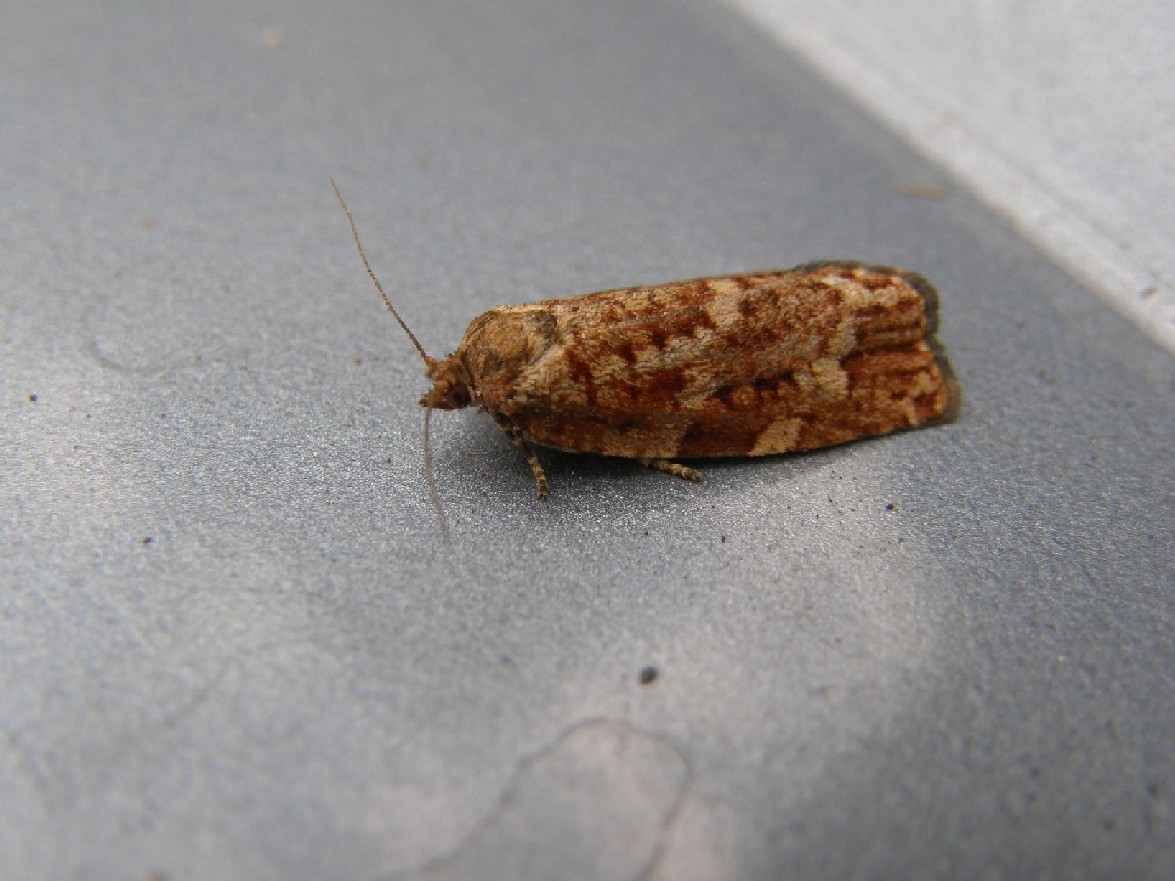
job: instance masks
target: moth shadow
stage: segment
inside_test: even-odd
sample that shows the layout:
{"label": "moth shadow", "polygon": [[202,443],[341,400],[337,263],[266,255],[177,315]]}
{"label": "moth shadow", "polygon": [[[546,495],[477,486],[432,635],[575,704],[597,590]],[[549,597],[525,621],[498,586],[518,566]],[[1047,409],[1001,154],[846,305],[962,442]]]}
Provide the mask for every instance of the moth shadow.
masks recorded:
{"label": "moth shadow", "polygon": [[752,457],[728,457],[674,460],[698,471],[703,482],[709,480],[740,491],[764,485],[793,481],[809,473],[823,470],[840,462],[847,452],[845,447],[849,445],[806,451],[799,451]]}

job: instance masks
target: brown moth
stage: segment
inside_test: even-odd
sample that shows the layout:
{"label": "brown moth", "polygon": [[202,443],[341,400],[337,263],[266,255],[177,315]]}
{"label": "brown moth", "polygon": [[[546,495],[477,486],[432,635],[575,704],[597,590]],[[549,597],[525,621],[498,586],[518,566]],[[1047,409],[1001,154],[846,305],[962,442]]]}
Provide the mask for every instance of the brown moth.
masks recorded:
{"label": "brown moth", "polygon": [[395,310],[366,259],[350,210],[335,187],[365,267],[388,309],[419,351],[433,387],[419,402],[428,412],[475,406],[489,413],[531,465],[540,499],[548,494],[547,478],[529,443],[562,450],[635,459],[645,465],[696,481],[699,473],[671,459],[757,456],[819,448],[939,422],[951,416],[959,396],[948,361],[936,338],[937,292],[922,276],[905,270],[847,262],[814,262],[786,270],[761,271],[605,291],[569,298],[494,308],[473,319],[457,349],[443,360],[430,357]]}

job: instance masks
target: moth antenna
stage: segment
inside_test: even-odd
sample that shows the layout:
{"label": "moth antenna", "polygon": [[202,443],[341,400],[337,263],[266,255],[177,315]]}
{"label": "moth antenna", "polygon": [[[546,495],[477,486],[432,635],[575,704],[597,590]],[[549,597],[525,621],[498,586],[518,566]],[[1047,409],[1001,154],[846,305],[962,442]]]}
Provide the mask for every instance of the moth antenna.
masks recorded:
{"label": "moth antenna", "polygon": [[446,545],[451,545],[448,525],[439,493],[436,484],[432,466],[430,439],[430,419],[433,407],[427,406],[424,413],[423,426],[423,468],[431,502],[437,515],[443,540]]}
{"label": "moth antenna", "polygon": [[427,354],[415,335],[397,312],[374,272],[367,258],[359,236],[356,223],[350,210],[332,176],[330,184],[347,218],[358,253],[369,276],[388,310],[407,335],[421,356],[426,366],[430,367],[437,362]]}

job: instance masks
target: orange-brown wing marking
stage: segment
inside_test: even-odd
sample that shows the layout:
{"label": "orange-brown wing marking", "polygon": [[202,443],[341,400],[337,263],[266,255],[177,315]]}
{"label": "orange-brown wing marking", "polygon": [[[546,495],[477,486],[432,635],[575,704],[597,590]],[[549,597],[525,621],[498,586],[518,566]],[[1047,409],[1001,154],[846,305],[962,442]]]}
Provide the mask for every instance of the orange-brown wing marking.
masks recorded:
{"label": "orange-brown wing marking", "polygon": [[553,316],[555,324],[548,343],[508,385],[485,393],[485,406],[503,412],[532,441],[566,450],[652,458],[758,455],[813,448],[917,426],[942,416],[948,405],[948,387],[928,335],[934,319],[933,289],[918,276],[889,269],[847,264],[814,264],[793,270],[684,281],[666,285],[607,292],[516,308]]}

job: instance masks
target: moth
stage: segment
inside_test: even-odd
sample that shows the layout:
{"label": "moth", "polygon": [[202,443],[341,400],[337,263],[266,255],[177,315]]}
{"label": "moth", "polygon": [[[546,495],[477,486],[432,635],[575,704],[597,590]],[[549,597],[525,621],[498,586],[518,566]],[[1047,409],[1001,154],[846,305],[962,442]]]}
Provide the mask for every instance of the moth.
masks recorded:
{"label": "moth", "polygon": [[673,460],[715,457],[749,457],[814,449],[937,423],[952,416],[959,394],[943,347],[936,341],[938,294],[922,275],[901,269],[841,261],[808,263],[791,269],[759,271],[620,289],[488,310],[471,321],[457,350],[441,360],[429,356],[393,306],[364,254],[353,216],[332,180],[363,264],[387,308],[419,352],[433,387],[418,401],[425,409],[427,474],[427,429],[430,411],[476,407],[488,413],[530,464],[540,500],[548,495],[548,480],[530,444],[566,451],[626,458],[693,481],[699,472]]}

